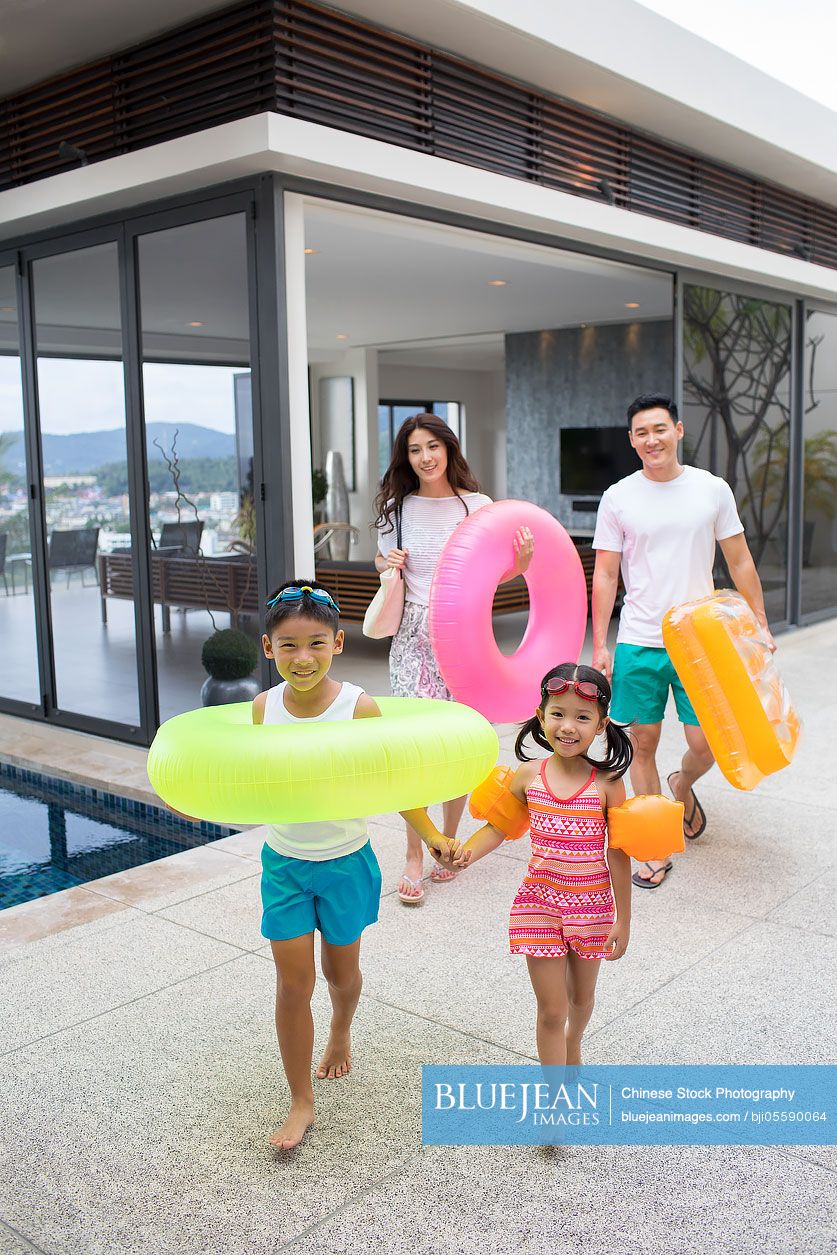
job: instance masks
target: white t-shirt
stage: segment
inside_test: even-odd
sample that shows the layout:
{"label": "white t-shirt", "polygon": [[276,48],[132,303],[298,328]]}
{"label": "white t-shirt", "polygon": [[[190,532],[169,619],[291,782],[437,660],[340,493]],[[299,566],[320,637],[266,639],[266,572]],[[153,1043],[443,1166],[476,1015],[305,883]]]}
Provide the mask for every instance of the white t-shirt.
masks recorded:
{"label": "white t-shirt", "polygon": [[[267,844],[278,853],[287,857],[313,861],[323,861],[348,855],[363,847],[369,839],[365,818],[343,820],[308,822],[280,825],[268,825],[265,838]],[[295,717],[286,709],[284,698],[287,682],[268,690],[262,723],[269,724],[295,724],[323,721],[352,720],[358,699],[364,691],[355,685],[343,681],[339,694],[322,714],[308,718]]]}
{"label": "white t-shirt", "polygon": [[686,465],[678,477],[662,483],[650,479],[640,470],[617,482],[604,492],[598,511],[593,548],[621,553],[621,573],[626,590],[617,641],[642,646],[663,647],[661,621],[669,608],[712,593],[716,542],[743,532],[732,491],[726,481],[701,469]]}
{"label": "white t-shirt", "polygon": [[[450,497],[423,497],[413,493],[403,499],[401,547],[409,551],[404,569],[406,601],[429,606],[430,589],[435,568],[444,545],[458,525],[469,515],[492,501],[486,494],[469,492]],[[390,528],[378,531],[378,549],[384,557],[397,545],[395,515]],[[468,505],[468,515],[464,503]]]}

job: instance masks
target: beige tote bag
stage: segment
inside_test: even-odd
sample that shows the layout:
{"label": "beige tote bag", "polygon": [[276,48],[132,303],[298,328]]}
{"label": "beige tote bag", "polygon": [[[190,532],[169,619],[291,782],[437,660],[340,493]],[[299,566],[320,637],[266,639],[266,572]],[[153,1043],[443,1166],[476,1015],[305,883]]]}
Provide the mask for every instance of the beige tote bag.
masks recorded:
{"label": "beige tote bag", "polygon": [[[375,640],[395,635],[401,623],[405,599],[403,571],[387,568],[380,576],[380,587],[367,609],[363,623],[363,634]],[[396,517],[396,547],[401,549],[401,511],[399,507]]]}

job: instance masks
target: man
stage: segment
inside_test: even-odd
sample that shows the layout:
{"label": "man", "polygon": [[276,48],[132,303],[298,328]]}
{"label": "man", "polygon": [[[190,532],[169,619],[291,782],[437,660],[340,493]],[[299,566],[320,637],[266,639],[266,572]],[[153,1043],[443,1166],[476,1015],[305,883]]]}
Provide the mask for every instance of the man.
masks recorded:
{"label": "man", "polygon": [[[593,666],[612,678],[613,698],[610,714],[618,722],[632,722],[636,749],[630,776],[635,794],[661,793],[656,756],[669,689],[673,690],[678,716],[683,724],[687,747],[679,769],[667,778],[674,797],[684,803],[684,835],[691,839],[701,836],[707,820],[692,786],[713,766],[713,757],[697,718],[662,642],[662,619],[668,608],[712,593],[716,542],[720,544],[733,583],[754,611],[772,651],[776,648],[768,628],[761,585],[729,485],[709,472],[679,463],[677,451],[685,431],[669,396],[644,393],[628,407],[628,437],[642,464],[641,469],[611,486],[601,498],[593,544],[596,554],[592,596]],[[640,888],[657,888],[673,865],[670,861],[644,863],[631,879]],[[607,634],[616,596],[620,567],[626,591],[613,661],[607,647]]]}

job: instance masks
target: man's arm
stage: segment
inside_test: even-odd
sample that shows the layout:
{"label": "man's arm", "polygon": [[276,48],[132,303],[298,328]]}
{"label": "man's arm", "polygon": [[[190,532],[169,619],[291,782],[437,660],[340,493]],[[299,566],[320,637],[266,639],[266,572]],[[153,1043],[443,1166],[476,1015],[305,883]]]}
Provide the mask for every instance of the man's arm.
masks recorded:
{"label": "man's arm", "polygon": [[621,558],[621,553],[597,548],[592,586],[593,667],[602,672],[610,681],[612,673],[612,660],[607,645],[607,635],[617,593]]}
{"label": "man's arm", "polygon": [[764,633],[771,652],[775,652],[776,645],[769,628],[764,602],[761,582],[743,532],[719,541],[730,575],[736,588],[749,604]]}

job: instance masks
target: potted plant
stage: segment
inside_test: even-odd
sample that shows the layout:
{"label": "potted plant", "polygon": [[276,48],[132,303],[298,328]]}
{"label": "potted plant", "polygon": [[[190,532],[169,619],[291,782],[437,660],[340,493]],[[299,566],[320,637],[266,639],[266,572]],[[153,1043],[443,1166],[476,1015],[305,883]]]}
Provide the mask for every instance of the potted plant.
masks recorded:
{"label": "potted plant", "polygon": [[328,481],[324,470],[319,468],[312,468],[312,498],[314,517],[315,523],[320,521],[322,512],[321,507],[327,495],[328,489]]}
{"label": "potted plant", "polygon": [[201,699],[203,705],[207,706],[252,700],[260,690],[260,683],[253,674],[258,660],[258,651],[255,641],[239,628],[229,628],[215,631],[203,644],[201,656],[202,663],[209,676],[202,686]]}

